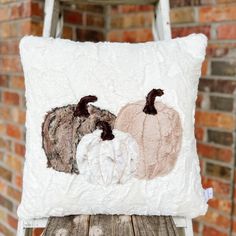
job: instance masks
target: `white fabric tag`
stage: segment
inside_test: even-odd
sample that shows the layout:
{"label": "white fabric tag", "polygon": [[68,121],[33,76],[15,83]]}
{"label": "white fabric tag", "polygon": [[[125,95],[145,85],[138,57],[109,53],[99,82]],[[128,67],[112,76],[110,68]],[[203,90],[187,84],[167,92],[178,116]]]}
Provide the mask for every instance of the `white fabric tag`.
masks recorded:
{"label": "white fabric tag", "polygon": [[213,188],[208,188],[204,190],[204,193],[206,202],[209,202],[207,201],[213,198]]}

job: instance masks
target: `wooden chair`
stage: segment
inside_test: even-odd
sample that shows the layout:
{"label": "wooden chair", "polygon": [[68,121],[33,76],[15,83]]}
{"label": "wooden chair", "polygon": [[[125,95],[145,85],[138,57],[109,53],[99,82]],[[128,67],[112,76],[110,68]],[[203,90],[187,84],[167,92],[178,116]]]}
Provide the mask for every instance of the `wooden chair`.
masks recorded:
{"label": "wooden chair", "polygon": [[[45,0],[45,13],[43,33],[43,37],[60,37],[62,33],[63,23],[63,16],[60,6],[62,2],[65,2],[73,4],[77,3],[96,4],[105,4],[103,5],[112,4],[141,4],[156,4],[155,17],[153,21],[153,34],[155,40],[164,40],[171,39],[171,33],[169,13],[169,9],[170,9],[168,0],[159,0],[159,2],[156,0]],[[42,218],[44,219],[19,220],[17,234],[17,236],[27,236],[31,235],[33,228],[45,228],[47,223],[47,218]],[[172,217],[177,227],[183,228],[185,236],[193,236],[192,220],[182,217]]]}

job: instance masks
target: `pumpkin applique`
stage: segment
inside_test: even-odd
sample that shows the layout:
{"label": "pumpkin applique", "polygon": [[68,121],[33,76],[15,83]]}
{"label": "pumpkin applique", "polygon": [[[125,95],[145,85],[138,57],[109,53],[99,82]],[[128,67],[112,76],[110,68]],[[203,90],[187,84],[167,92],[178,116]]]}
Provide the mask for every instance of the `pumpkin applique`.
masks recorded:
{"label": "pumpkin applique", "polygon": [[135,172],[136,172],[138,156],[138,146],[135,140],[131,136],[130,134],[122,132],[118,130],[112,130],[111,126],[106,122],[100,121],[98,124],[99,129],[95,130],[93,133],[85,135],[80,142],[77,148],[77,161],[80,174],[82,176],[89,182],[93,184],[97,184],[107,186],[113,184],[121,184],[125,183],[134,177]]}
{"label": "pumpkin applique", "polygon": [[81,98],[78,104],[74,104],[61,107],[55,108],[46,114],[45,119],[42,125],[42,140],[43,148],[47,157],[47,166],[61,172],[72,173],[79,174],[77,165],[76,160],[76,149],[79,142],[84,135],[93,132],[96,128],[96,124],[99,120],[106,121],[113,127],[116,116],[108,111],[104,110],[92,105],[88,105],[88,103],[97,101],[97,97],[89,95]]}
{"label": "pumpkin applique", "polygon": [[159,101],[155,101],[156,97],[161,96],[165,93],[160,89],[153,89],[148,94],[145,101],[141,101],[129,104],[122,108],[117,117],[115,124],[115,128],[124,132],[130,133],[138,143],[140,154],[136,176],[138,179],[152,179],[158,176],[163,176],[169,173],[174,167],[181,147],[182,139],[182,130],[181,121],[178,112]]}

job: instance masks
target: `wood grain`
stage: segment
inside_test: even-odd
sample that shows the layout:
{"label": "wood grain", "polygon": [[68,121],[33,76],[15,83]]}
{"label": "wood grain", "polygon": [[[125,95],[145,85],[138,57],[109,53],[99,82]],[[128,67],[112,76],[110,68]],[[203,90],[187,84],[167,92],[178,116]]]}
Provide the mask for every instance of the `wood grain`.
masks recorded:
{"label": "wood grain", "polygon": [[104,215],[94,215],[90,216],[86,215],[79,215],[77,216],[55,217],[49,218],[46,228],[44,231],[43,236],[179,236],[177,229],[172,218],[168,216],[144,216]]}

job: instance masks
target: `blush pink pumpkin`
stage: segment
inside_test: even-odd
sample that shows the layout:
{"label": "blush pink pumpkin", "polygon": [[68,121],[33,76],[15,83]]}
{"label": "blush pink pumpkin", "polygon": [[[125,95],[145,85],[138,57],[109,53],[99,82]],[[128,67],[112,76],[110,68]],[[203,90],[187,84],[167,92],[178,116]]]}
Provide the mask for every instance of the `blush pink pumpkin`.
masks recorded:
{"label": "blush pink pumpkin", "polygon": [[146,97],[146,101],[140,101],[130,104],[129,104],[122,108],[117,117],[115,124],[115,128],[124,132],[130,133],[138,143],[140,155],[137,170],[136,177],[140,179],[152,179],[158,176],[163,176],[168,174],[174,167],[181,147],[182,135],[182,130],[181,121],[178,112],[159,101],[155,101],[156,97],[161,96],[165,93],[160,89],[152,89]]}

